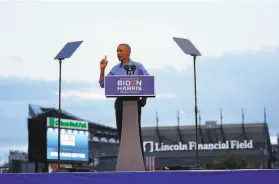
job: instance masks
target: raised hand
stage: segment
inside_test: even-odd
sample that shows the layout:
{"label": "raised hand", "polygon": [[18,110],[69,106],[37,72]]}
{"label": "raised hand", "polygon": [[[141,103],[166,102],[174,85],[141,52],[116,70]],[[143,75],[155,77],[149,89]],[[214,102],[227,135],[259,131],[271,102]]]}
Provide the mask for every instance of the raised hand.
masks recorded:
{"label": "raised hand", "polygon": [[107,65],[108,61],[107,60],[107,56],[105,56],[105,58],[101,60],[100,65],[100,69],[105,69]]}

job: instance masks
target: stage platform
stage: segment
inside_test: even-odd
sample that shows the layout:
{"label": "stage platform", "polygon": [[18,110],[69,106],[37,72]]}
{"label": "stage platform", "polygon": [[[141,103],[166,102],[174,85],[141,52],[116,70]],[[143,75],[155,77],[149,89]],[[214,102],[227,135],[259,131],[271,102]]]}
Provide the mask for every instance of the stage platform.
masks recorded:
{"label": "stage platform", "polygon": [[106,172],[84,173],[54,173],[46,174],[48,173],[34,174],[0,174],[0,183],[3,184],[61,184],[128,184],[279,184],[279,170],[235,170],[233,171],[172,171],[150,172]]}

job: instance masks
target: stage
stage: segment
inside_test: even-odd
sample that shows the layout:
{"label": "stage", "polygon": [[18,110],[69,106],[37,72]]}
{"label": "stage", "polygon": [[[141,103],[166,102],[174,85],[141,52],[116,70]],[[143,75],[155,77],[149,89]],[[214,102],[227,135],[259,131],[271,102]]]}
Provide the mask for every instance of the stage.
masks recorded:
{"label": "stage", "polygon": [[17,183],[18,184],[63,184],[61,183],[70,184],[138,184],[185,184],[185,183],[192,184],[226,184],[224,183],[231,184],[279,184],[279,170],[228,170],[226,171],[172,171],[150,172],[105,172],[83,173],[60,173],[16,174],[0,174],[0,183],[7,184]]}

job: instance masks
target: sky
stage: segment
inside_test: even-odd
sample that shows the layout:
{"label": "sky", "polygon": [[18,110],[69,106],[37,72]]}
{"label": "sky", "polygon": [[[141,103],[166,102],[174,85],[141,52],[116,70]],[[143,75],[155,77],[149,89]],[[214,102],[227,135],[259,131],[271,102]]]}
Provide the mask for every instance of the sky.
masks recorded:
{"label": "sky", "polygon": [[263,108],[267,108],[267,119],[271,135],[275,137],[279,130],[278,121],[279,95],[279,39],[278,35],[279,1],[254,1],[250,0],[236,1],[183,0],[171,1],[165,0],[161,4],[159,0],[145,1],[103,1],[67,0],[51,1],[35,0],[31,1],[23,0],[0,0],[0,21],[1,25],[0,34],[0,126],[0,160],[5,159],[9,149],[27,150],[27,130],[28,104],[32,104],[47,107],[58,107],[58,78],[59,66],[54,57],[67,42],[83,40],[82,44],[70,59],[63,61],[62,70],[62,108],[66,111],[96,122],[115,127],[113,105],[113,101],[104,97],[104,90],[98,86],[99,70],[99,62],[106,54],[108,59],[108,70],[118,63],[116,49],[119,43],[128,43],[132,49],[131,59],[141,62],[156,79],[157,98],[149,100],[143,111],[143,126],[155,126],[155,113],[158,111],[160,125],[176,125],[176,111],[180,111],[182,125],[194,125],[193,65],[192,58],[184,54],[171,38],[178,37],[189,39],[203,55],[197,58],[197,77],[198,103],[203,122],[207,120],[219,120],[219,112],[222,107],[225,123],[241,123],[241,107],[245,110],[245,122],[263,122]]}

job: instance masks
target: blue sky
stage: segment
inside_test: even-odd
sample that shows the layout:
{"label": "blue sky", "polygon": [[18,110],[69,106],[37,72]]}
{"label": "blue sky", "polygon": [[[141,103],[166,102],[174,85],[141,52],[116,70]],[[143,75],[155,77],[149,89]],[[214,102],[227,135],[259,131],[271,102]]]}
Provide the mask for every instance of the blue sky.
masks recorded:
{"label": "blue sky", "polygon": [[190,39],[203,55],[197,61],[198,102],[203,120],[219,120],[219,109],[223,109],[225,123],[236,123],[241,122],[241,108],[245,108],[245,122],[263,122],[263,108],[267,107],[267,118],[272,136],[279,132],[278,122],[279,95],[279,39],[277,35],[279,28],[277,21],[279,17],[278,2],[274,1],[245,1],[241,2],[207,1],[166,3],[138,3],[134,1],[130,3],[99,3],[77,2],[68,3],[64,1],[54,2],[34,1],[8,2],[0,1],[0,19],[2,27],[0,31],[0,115],[1,119],[0,140],[0,160],[4,158],[9,148],[26,149],[27,141],[27,122],[28,104],[32,104],[50,107],[58,107],[58,63],[52,59],[67,41],[84,40],[84,42],[71,59],[67,60],[63,63],[62,82],[63,91],[62,108],[76,115],[107,125],[114,126],[113,101],[105,98],[97,82],[99,74],[99,61],[107,54],[110,68],[117,63],[116,48],[119,43],[125,42],[130,44],[132,48],[132,59],[140,62],[156,77],[158,97],[154,99],[149,99],[143,113],[143,126],[150,126],[155,125],[155,114],[158,110],[161,125],[176,125],[176,111],[181,110],[181,124],[188,125],[194,124],[193,70],[191,57],[186,56],[173,41],[171,37],[176,36]]}

